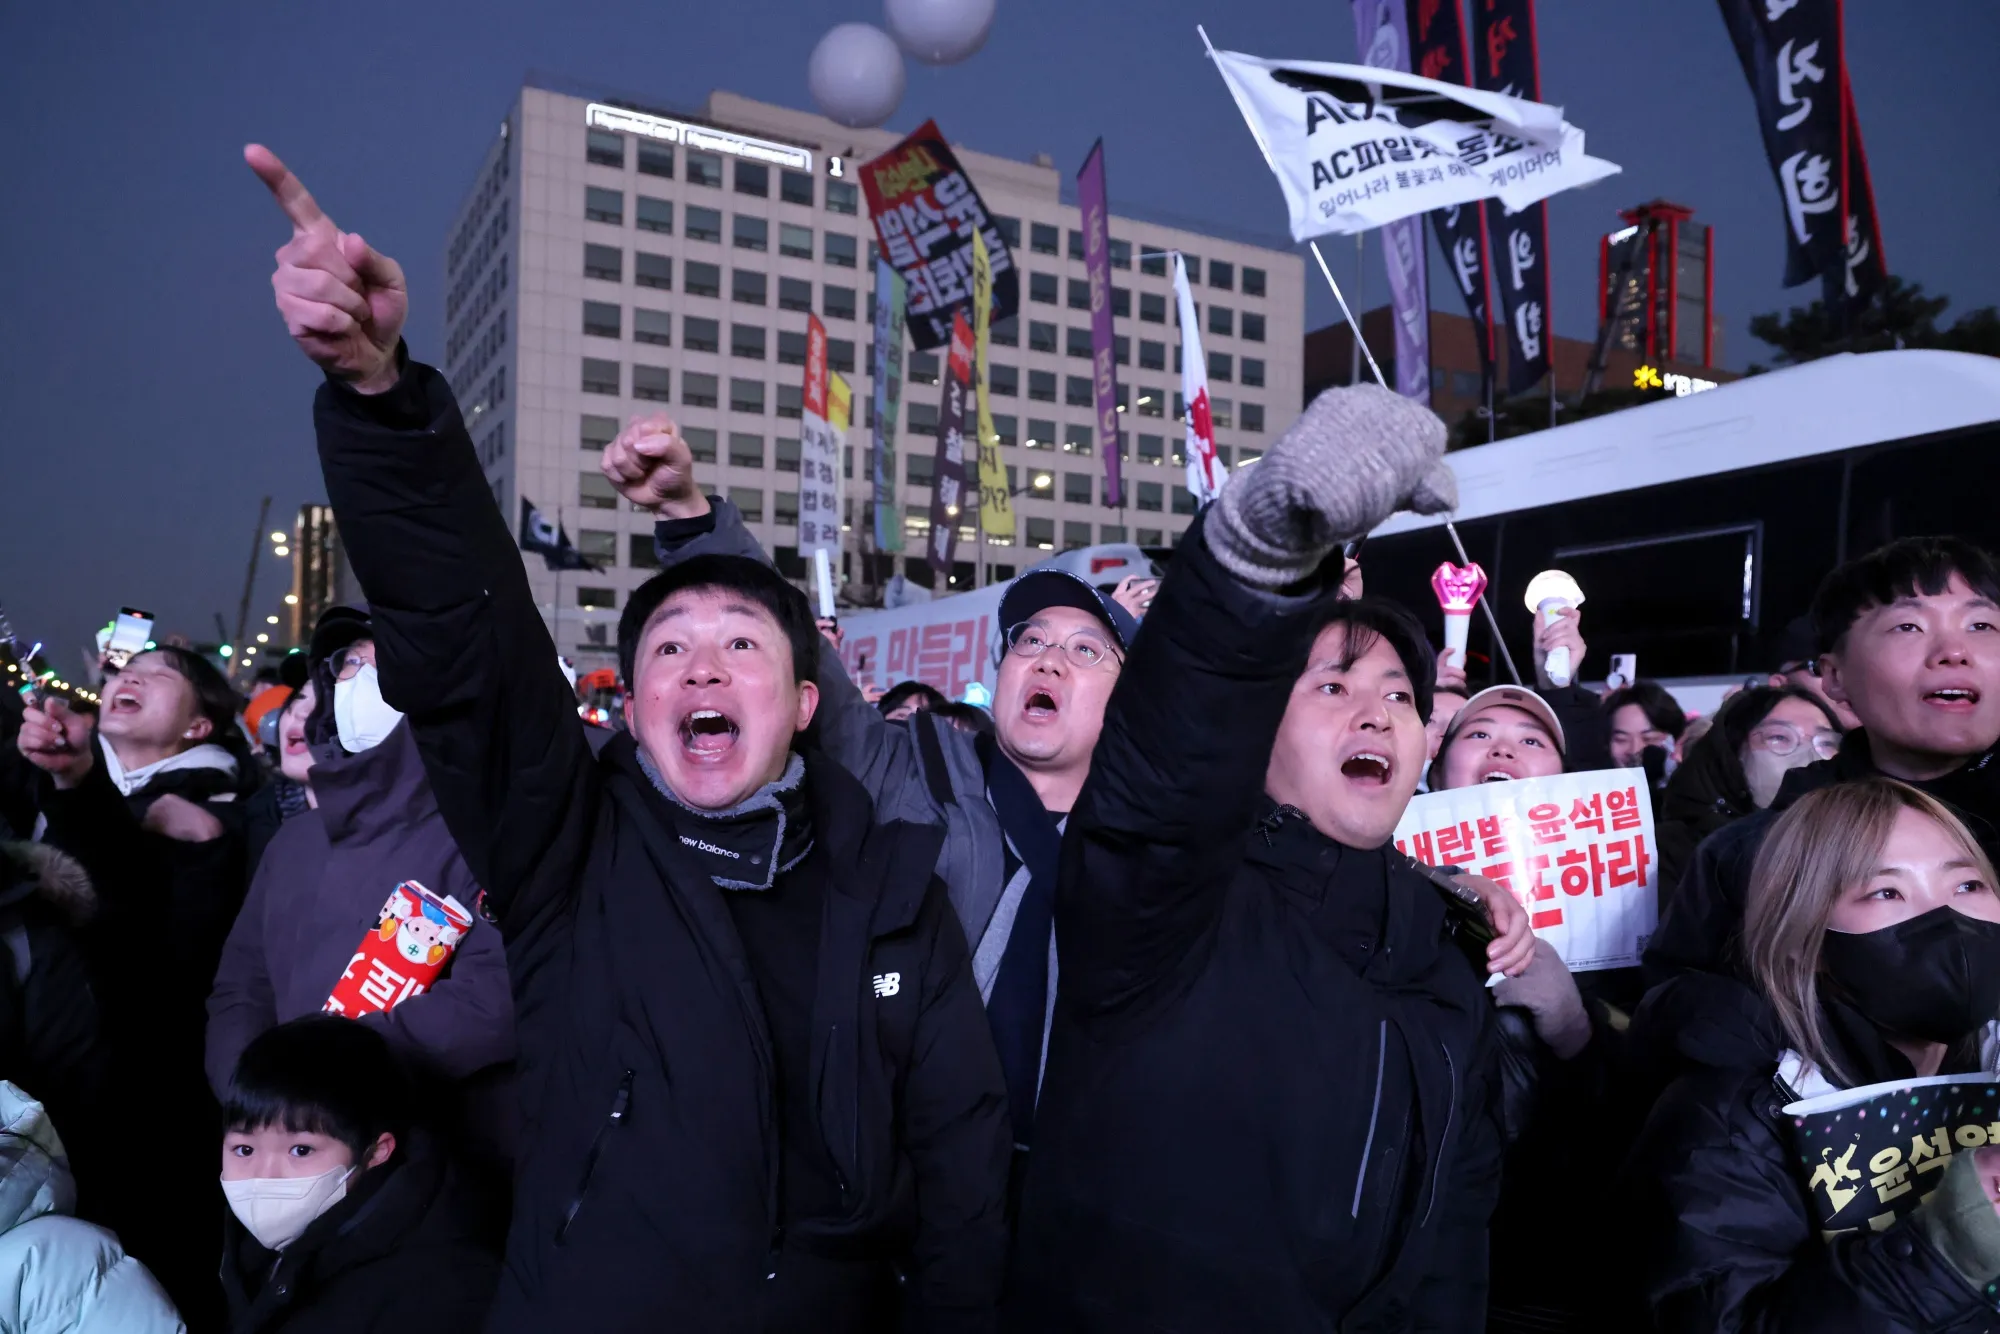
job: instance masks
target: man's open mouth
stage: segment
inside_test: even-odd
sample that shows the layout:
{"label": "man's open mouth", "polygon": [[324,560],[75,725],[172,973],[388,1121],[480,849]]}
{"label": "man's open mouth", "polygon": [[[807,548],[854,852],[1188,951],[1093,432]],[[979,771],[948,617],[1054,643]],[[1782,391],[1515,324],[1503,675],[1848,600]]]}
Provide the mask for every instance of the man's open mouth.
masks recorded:
{"label": "man's open mouth", "polygon": [[1348,779],[1367,785],[1386,786],[1390,780],[1393,770],[1393,760],[1383,753],[1363,751],[1351,756],[1341,764],[1341,773]]}
{"label": "man's open mouth", "polygon": [[1035,690],[1029,694],[1023,706],[1023,713],[1032,718],[1052,718],[1058,713],[1059,707],[1052,695],[1046,690]]}
{"label": "man's open mouth", "polygon": [[732,751],[740,732],[734,721],[715,709],[698,709],[690,712],[682,719],[680,731],[683,750],[698,758],[718,757]]}

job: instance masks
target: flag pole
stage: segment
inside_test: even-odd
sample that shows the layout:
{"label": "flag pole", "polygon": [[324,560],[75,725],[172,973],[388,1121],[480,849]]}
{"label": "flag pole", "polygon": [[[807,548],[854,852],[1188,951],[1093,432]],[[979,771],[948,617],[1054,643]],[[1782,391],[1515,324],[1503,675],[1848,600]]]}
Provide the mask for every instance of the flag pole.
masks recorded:
{"label": "flag pole", "polygon": [[[560,636],[560,623],[563,567],[559,559],[555,572],[555,591],[552,612],[552,635],[559,658],[564,657]],[[557,509],[558,520],[557,527],[557,544],[560,549],[563,532],[562,507],[559,502]]]}
{"label": "flag pole", "polygon": [[[1386,381],[1377,362],[1363,337],[1360,325],[1353,315],[1315,239],[1308,244],[1347,321],[1355,343],[1365,356],[1378,385],[1386,389]],[[1510,675],[1516,685],[1524,684],[1488,600],[1482,593],[1478,600],[1483,611],[1491,633],[1506,663]],[[1462,564],[1472,564],[1452,519],[1445,518],[1444,526]]]}

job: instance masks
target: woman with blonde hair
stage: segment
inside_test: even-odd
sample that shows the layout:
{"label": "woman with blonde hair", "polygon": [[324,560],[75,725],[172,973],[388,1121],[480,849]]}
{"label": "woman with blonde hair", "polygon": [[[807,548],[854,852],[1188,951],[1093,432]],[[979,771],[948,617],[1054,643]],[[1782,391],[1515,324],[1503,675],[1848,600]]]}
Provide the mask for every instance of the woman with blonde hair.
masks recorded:
{"label": "woman with blonde hair", "polygon": [[[1841,1089],[1943,1073],[1994,1072],[2000,1016],[2000,909],[1992,866],[1960,821],[1936,799],[1897,781],[1870,779],[1824,788],[1798,801],[1774,826],[1758,854],[1750,887],[1742,950],[1761,1003],[1763,1064],[1714,1063],[1678,1079],[1656,1106],[1625,1173],[1642,1227],[1635,1253],[1644,1267],[1643,1295],[1658,1330],[1935,1331],[1994,1328],[2000,1268],[2000,1148],[1957,1154],[1922,1204],[1887,1227],[1823,1237],[1782,1109],[1789,1102]],[[1699,1034],[1683,1034],[1683,1050],[1699,1061]],[[1739,1032],[1714,1048],[1743,1051]]]}

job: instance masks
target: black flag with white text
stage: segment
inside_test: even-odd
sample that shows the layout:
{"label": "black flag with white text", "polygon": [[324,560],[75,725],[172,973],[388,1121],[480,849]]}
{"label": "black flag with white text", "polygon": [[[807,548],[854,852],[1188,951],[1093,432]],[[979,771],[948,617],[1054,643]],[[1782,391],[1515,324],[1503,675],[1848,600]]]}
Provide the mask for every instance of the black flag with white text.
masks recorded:
{"label": "black flag with white text", "polygon": [[[1508,396],[1526,393],[1551,372],[1550,281],[1546,256],[1546,204],[1538,202],[1511,214],[1500,207],[1487,212],[1487,223],[1493,239],[1492,268],[1507,331],[1509,357]],[[1473,61],[1473,84],[1478,89],[1539,101],[1541,97],[1532,0],[1474,0],[1477,20]]]}

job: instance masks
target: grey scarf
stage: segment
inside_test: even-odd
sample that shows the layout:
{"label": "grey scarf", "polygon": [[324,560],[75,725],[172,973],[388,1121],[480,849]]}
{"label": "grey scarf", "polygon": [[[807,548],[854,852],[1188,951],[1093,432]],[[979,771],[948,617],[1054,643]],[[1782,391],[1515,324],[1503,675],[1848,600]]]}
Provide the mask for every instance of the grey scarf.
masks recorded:
{"label": "grey scarf", "polygon": [[676,808],[675,834],[694,857],[701,862],[716,885],[725,890],[768,891],[778,874],[794,868],[812,848],[813,834],[803,786],[804,764],[797,752],[790,755],[784,772],[735,806],[721,811],[701,810],[688,805],[669,788],[656,766],[642,749],[637,752],[640,765],[655,789]]}

